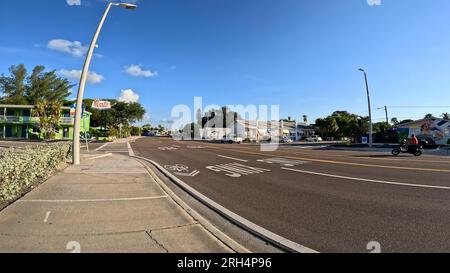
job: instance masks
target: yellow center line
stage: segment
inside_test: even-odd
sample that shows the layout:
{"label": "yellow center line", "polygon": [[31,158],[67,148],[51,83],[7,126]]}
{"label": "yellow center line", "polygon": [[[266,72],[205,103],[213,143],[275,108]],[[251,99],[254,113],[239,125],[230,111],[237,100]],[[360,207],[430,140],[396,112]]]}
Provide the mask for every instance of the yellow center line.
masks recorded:
{"label": "yellow center line", "polygon": [[[359,159],[363,159],[378,160],[385,161],[383,160],[390,161],[403,161],[404,157],[403,159],[382,158],[364,157],[353,156],[350,158]],[[433,163],[450,164],[450,161],[443,161],[425,160],[411,160],[407,162],[410,163],[420,163],[422,162]]]}
{"label": "yellow center line", "polygon": [[[322,156],[333,157],[345,158],[364,159],[386,161],[402,161],[402,159],[386,158],[375,158],[371,157],[368,155],[357,156],[353,154],[349,154],[345,155],[328,153],[322,153],[321,151],[320,155]],[[420,163],[422,162],[435,163],[450,164],[450,161],[446,160],[442,160],[438,161],[434,160],[425,160],[427,159],[421,160],[417,160],[413,159],[408,162],[411,163]],[[280,150],[280,152],[288,152],[297,154],[308,155],[315,155],[307,151],[311,151],[314,152],[311,150],[299,151],[292,151]],[[344,151],[343,152],[350,153],[352,152]]]}
{"label": "yellow center line", "polygon": [[[435,172],[439,172],[450,173],[450,170],[442,169],[421,168],[411,167],[403,167],[397,166],[379,165],[369,164],[350,162],[330,160],[316,159],[312,158],[296,157],[281,155],[273,154],[269,154],[254,152],[238,150],[232,150],[239,153],[256,155],[269,156],[276,156],[291,159],[307,161],[323,163],[356,166],[368,167],[379,168],[392,169],[409,170],[420,171]],[[211,148],[224,151],[230,151],[230,149],[223,149],[216,147],[214,147],[207,145],[210,149]]]}

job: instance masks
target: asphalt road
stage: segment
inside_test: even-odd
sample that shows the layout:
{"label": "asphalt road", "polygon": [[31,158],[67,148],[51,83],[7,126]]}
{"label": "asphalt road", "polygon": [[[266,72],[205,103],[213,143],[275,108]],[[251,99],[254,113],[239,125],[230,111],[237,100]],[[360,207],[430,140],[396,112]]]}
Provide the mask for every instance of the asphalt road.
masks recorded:
{"label": "asphalt road", "polygon": [[279,235],[305,246],[321,252],[371,252],[371,245],[380,245],[382,252],[450,252],[450,158],[431,156],[415,157],[404,155],[395,158],[387,153],[335,151],[322,150],[305,146],[281,146],[275,151],[263,152],[257,145],[217,144],[204,142],[176,141],[166,138],[141,138],[131,145],[136,154],[156,161],[192,187],[237,214]]}

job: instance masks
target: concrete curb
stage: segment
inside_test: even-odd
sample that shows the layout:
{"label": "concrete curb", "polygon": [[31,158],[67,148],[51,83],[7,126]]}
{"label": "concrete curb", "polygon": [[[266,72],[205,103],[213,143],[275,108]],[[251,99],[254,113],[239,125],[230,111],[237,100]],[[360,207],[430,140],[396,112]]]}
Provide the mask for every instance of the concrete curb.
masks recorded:
{"label": "concrete curb", "polygon": [[138,163],[139,162],[145,167],[149,174],[156,182],[173,200],[176,203],[181,207],[192,217],[219,241],[237,253],[251,253],[250,251],[238,243],[211,224],[188,205],[180,198],[156,175],[152,169],[148,167],[146,163],[141,161],[142,160],[137,159]]}
{"label": "concrete curb", "polygon": [[230,211],[197,191],[173,175],[157,163],[152,160],[138,156],[134,156],[134,158],[140,159],[150,163],[170,179],[177,185],[196,199],[219,214],[245,230],[258,237],[288,252],[307,253],[317,253],[319,252],[289,240],[261,227],[250,221]]}

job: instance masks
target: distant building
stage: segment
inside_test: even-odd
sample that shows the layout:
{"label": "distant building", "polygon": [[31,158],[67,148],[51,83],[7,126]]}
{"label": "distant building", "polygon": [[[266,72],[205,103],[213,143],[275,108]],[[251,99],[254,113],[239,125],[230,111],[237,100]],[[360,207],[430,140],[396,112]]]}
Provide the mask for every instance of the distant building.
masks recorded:
{"label": "distant building", "polygon": [[249,141],[264,141],[272,138],[273,137],[287,137],[295,141],[299,141],[311,136],[315,136],[315,128],[312,126],[305,123],[301,123],[293,121],[270,121],[248,120],[238,120],[227,128],[218,128],[205,126],[201,131],[202,138],[212,140],[221,140],[225,136],[230,134],[235,135]]}
{"label": "distant building", "polygon": [[280,128],[283,136],[288,136],[291,140],[296,141],[300,141],[306,139],[306,138],[314,136],[316,131],[315,127],[304,122],[288,121],[281,121]]}
{"label": "distant building", "polygon": [[413,134],[415,134],[419,139],[432,140],[435,144],[439,145],[443,145],[450,144],[450,120],[441,119],[437,118],[432,118],[430,119],[423,119],[411,122],[396,125],[395,128],[398,133],[400,141],[407,138]]}
{"label": "distant building", "polygon": [[[4,105],[0,104],[0,139],[33,139],[31,138],[40,139],[44,137],[39,130],[39,118],[33,116],[33,109],[36,107],[32,105]],[[60,128],[56,135],[56,139],[73,139],[74,117],[70,107],[62,107],[62,114],[60,120]],[[88,132],[90,127],[90,119],[91,113],[85,111],[81,121],[80,127],[82,136],[86,132]]]}

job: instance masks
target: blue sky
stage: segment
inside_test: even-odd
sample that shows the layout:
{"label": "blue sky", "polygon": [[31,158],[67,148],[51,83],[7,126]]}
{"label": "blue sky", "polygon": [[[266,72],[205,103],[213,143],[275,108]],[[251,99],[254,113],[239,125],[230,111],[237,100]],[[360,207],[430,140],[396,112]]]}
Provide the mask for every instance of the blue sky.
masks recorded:
{"label": "blue sky", "polygon": [[[203,104],[244,104],[279,104],[282,118],[289,116],[300,119],[304,113],[312,119],[330,114],[335,110],[348,110],[361,115],[368,115],[363,76],[356,68],[363,67],[368,71],[373,106],[450,105],[450,0],[369,0],[378,3],[372,6],[365,0],[137,0],[139,7],[135,12],[113,7],[102,31],[91,67],[93,74],[87,87],[86,98],[118,98],[124,89],[127,99],[135,99],[135,93],[149,113],[153,124],[169,118],[172,107],[178,104],[193,105],[193,96],[203,96]],[[54,0],[4,1],[0,9],[0,72],[6,73],[10,65],[24,63],[31,70],[33,66],[41,64],[71,78],[76,82],[77,70],[81,70],[84,60],[83,55],[107,3],[102,0],[77,0]],[[450,109],[403,109],[391,108],[390,116],[418,118],[429,112],[438,115]],[[384,111],[374,109],[374,120],[381,121],[384,117]]]}

